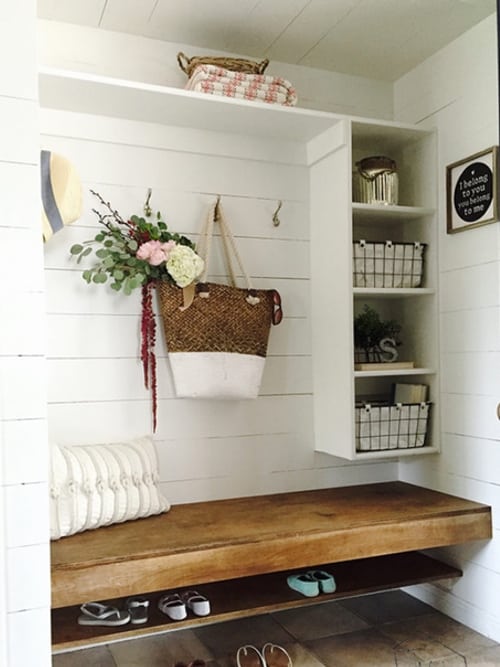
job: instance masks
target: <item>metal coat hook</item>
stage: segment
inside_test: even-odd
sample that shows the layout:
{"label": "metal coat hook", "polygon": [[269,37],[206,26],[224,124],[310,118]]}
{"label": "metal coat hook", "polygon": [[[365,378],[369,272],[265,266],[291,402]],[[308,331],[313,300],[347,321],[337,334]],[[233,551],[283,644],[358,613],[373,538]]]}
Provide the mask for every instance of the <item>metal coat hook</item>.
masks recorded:
{"label": "metal coat hook", "polygon": [[150,217],[152,214],[152,210],[150,206],[150,200],[152,193],[152,189],[148,187],[147,196],[143,208],[144,213],[146,217]]}
{"label": "metal coat hook", "polygon": [[219,218],[219,209],[221,198],[220,194],[219,196],[218,194],[214,210],[214,223],[215,221],[216,223]]}
{"label": "metal coat hook", "polygon": [[273,215],[272,219],[274,227],[275,226],[279,226],[280,224],[280,220],[278,216],[278,214],[282,206],[282,201],[280,200],[277,208]]}

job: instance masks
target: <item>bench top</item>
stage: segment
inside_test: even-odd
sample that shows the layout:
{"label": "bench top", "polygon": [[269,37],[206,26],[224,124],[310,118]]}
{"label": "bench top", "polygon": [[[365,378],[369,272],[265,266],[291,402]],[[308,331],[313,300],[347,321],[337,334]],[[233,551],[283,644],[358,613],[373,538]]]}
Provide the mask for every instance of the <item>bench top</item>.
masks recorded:
{"label": "bench top", "polygon": [[286,493],[177,505],[165,514],[97,529],[64,538],[51,544],[53,606],[57,607],[80,603],[86,600],[110,598],[304,567],[326,562],[337,562],[449,545],[491,537],[491,511],[488,506],[401,482],[390,482],[365,485]]}

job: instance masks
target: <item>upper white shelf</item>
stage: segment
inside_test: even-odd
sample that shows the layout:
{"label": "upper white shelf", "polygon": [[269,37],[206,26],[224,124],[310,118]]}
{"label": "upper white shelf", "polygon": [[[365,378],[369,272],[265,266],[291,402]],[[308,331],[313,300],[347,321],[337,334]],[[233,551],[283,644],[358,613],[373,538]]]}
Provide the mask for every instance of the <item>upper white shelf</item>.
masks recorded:
{"label": "upper white shelf", "polygon": [[306,143],[341,122],[345,118],[329,113],[216,96],[174,88],[142,83],[90,74],[43,67],[39,71],[39,97],[41,107],[94,114],[195,129]]}

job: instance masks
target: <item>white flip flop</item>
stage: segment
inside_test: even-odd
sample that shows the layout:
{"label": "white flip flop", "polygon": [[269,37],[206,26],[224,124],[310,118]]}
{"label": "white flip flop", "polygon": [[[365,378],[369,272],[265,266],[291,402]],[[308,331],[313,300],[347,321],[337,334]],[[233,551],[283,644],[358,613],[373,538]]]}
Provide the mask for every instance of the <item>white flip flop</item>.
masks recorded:
{"label": "white flip flop", "polygon": [[89,626],[107,626],[111,627],[125,625],[130,621],[130,615],[128,611],[120,610],[117,608],[97,602],[89,602],[81,605],[80,609],[82,613],[77,619],[78,625]]}

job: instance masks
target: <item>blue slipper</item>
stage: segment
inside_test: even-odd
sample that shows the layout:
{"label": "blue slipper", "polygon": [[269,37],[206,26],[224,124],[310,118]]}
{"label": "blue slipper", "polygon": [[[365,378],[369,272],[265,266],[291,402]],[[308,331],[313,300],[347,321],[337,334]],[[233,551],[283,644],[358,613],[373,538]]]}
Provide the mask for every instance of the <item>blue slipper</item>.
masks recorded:
{"label": "blue slipper", "polygon": [[289,587],[307,597],[314,597],[319,595],[320,590],[318,581],[314,579],[309,573],[300,573],[302,574],[289,575],[287,578],[287,583]]}
{"label": "blue slipper", "polygon": [[312,579],[318,583],[320,591],[323,593],[334,593],[336,590],[336,583],[334,577],[326,571],[318,570],[311,570],[306,573],[306,575],[309,575]]}

